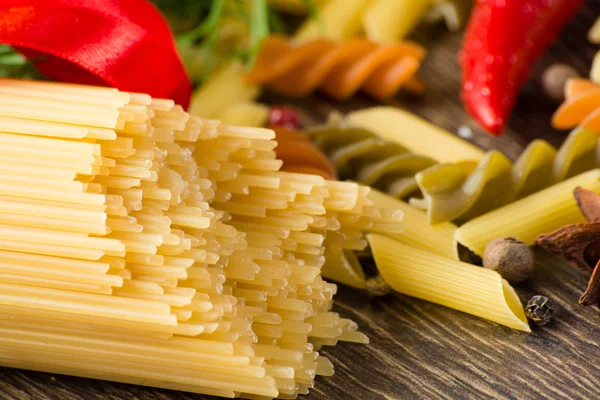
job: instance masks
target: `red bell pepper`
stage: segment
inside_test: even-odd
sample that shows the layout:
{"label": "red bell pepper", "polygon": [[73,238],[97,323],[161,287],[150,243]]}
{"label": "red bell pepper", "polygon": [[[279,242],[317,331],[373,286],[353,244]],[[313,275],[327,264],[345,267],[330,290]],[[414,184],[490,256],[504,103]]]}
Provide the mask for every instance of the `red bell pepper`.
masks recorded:
{"label": "red bell pepper", "polygon": [[459,59],[462,69],[462,98],[469,113],[486,129],[494,135],[501,135],[516,101],[520,89],[529,77],[533,64],[558,35],[567,22],[571,19],[585,0],[477,0],[466,31]]}
{"label": "red bell pepper", "polygon": [[148,93],[155,97],[164,97],[172,99],[187,108],[191,92],[191,85],[176,51],[171,32],[159,11],[146,0],[0,0],[0,43],[12,45],[29,58],[34,59],[36,67],[47,76],[65,82],[113,86],[123,90]]}

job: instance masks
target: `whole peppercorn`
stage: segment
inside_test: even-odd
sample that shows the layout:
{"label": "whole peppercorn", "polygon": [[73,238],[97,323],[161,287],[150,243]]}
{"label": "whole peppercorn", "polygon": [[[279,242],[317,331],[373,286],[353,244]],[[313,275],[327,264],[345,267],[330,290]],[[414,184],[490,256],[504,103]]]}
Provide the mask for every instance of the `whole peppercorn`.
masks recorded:
{"label": "whole peppercorn", "polygon": [[370,296],[374,297],[378,297],[387,295],[391,290],[391,288],[387,282],[383,278],[380,273],[377,276],[367,279],[366,284],[366,289]]}
{"label": "whole peppercorn", "polygon": [[552,301],[547,298],[546,296],[536,295],[531,298],[528,303],[526,307],[526,315],[528,319],[532,321],[535,325],[540,326],[544,325],[551,321],[554,312],[553,307]]}
{"label": "whole peppercorn", "polygon": [[489,243],[484,251],[483,260],[483,267],[497,271],[502,277],[511,283],[517,283],[521,282],[529,277],[533,269],[535,261],[533,253],[527,245],[519,240],[514,238],[495,239]]}
{"label": "whole peppercorn", "polygon": [[579,73],[571,66],[557,63],[549,66],[542,74],[541,83],[544,91],[548,97],[558,102],[562,101],[564,98],[564,90],[567,80],[571,78],[579,77]]}

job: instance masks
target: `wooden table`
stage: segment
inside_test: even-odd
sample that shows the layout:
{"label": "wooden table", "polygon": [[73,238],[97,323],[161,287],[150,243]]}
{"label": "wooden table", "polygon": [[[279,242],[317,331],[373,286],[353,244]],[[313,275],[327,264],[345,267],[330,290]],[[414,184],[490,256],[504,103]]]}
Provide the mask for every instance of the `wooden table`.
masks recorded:
{"label": "wooden table", "polygon": [[[373,300],[357,290],[341,287],[336,298],[335,310],[356,321],[372,342],[367,346],[343,343],[322,351],[336,366],[336,375],[331,378],[319,378],[308,399],[369,399],[516,398],[523,399],[600,398],[600,393],[596,388],[600,380],[600,316],[596,307],[585,308],[577,305],[577,299],[587,283],[588,275],[541,253],[532,280],[516,288],[524,303],[534,294],[548,295],[555,304],[555,321],[528,335],[453,310],[397,294]],[[422,39],[431,44],[430,53],[421,74],[429,86],[428,92],[421,97],[401,95],[392,103],[403,106],[453,132],[463,125],[472,128],[474,142],[486,148],[498,148],[514,159],[532,138],[544,138],[556,145],[560,144],[566,133],[551,130],[549,119],[556,106],[542,95],[535,79],[527,85],[521,96],[507,134],[497,140],[482,133],[464,112],[458,100],[459,74],[455,59],[461,36],[446,33],[441,27],[422,34]],[[177,399],[206,400],[210,397],[108,382],[0,368],[0,399],[60,399],[79,400],[138,399],[142,400]],[[586,39],[587,31],[600,11],[600,1],[589,2],[538,66],[536,73],[552,62],[561,61],[575,66],[583,75],[587,75],[593,55],[600,47],[591,45]],[[328,111],[334,108],[346,110],[372,105],[368,99],[358,98],[347,104],[333,104],[321,97],[292,103],[315,121],[323,121]]]}

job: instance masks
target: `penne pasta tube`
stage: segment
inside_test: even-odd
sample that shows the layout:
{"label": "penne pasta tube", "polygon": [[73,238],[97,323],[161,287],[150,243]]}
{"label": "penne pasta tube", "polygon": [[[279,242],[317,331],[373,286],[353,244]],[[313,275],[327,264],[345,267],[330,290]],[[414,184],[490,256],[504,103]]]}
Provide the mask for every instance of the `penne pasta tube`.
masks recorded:
{"label": "penne pasta tube", "polygon": [[580,187],[600,193],[600,170],[596,169],[581,174],[537,192],[512,203],[471,220],[456,230],[455,235],[456,241],[481,256],[489,242],[497,238],[514,237],[529,245],[533,245],[536,237],[541,234],[550,232],[569,224],[586,221],[577,206],[573,193],[574,188]]}
{"label": "penne pasta tube", "polygon": [[387,283],[395,290],[401,293],[446,306],[461,311],[519,330],[530,332],[522,305],[514,290],[497,272],[447,258],[431,252],[406,245],[388,237],[369,233],[368,238],[378,270]]}
{"label": "penne pasta tube", "polygon": [[345,120],[348,125],[363,128],[373,132],[383,139],[396,143],[408,149],[410,152],[442,162],[477,161],[481,159],[485,152],[476,146],[444,130],[421,118],[406,111],[395,108],[379,106],[352,112],[346,116]]}
{"label": "penne pasta tube", "polygon": [[457,228],[454,224],[448,222],[432,225],[429,224],[426,213],[424,211],[417,209],[402,201],[374,189],[369,192],[368,197],[373,203],[377,207],[384,209],[396,209],[402,211],[404,231],[400,233],[390,233],[382,231],[377,231],[405,244],[425,249],[453,259],[458,259],[457,247],[454,235]]}
{"label": "penne pasta tube", "polygon": [[411,0],[375,0],[368,8],[363,17],[364,30],[369,38],[375,41],[390,43],[403,38],[412,31],[412,30],[421,20],[430,6],[430,0],[415,1]]}

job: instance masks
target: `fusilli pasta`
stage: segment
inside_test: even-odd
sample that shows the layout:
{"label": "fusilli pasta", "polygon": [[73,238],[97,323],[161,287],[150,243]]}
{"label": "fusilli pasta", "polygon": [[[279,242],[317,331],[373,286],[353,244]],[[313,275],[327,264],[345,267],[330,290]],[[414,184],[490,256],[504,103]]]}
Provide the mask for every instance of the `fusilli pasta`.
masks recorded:
{"label": "fusilli pasta", "polygon": [[404,198],[419,189],[415,177],[416,173],[438,163],[430,158],[412,153],[402,145],[382,139],[370,130],[360,127],[345,127],[338,123],[333,122],[325,127],[307,132],[315,141],[318,147],[324,151],[337,169],[342,179],[352,179],[377,188],[397,198]]}
{"label": "fusilli pasta", "polygon": [[600,86],[593,82],[583,79],[570,79],[565,87],[565,101],[557,110],[552,118],[552,125],[557,129],[569,129],[578,125],[595,131],[600,133]]}
{"label": "fusilli pasta", "polygon": [[254,68],[246,77],[251,84],[265,84],[273,90],[289,97],[303,97],[318,89],[333,98],[339,100],[347,99],[360,90],[377,99],[389,98],[414,77],[425,55],[425,50],[420,45],[410,42],[400,42],[389,45],[379,45],[365,39],[351,39],[341,43],[337,43],[326,39],[318,39],[302,45],[293,45],[287,37],[273,35],[266,40],[258,55]]}
{"label": "fusilli pasta", "polygon": [[[354,180],[378,188],[397,198],[405,198],[412,194],[411,205],[427,210],[429,223],[452,221],[463,222],[545,188],[555,183],[599,166],[600,162],[597,158],[598,135],[590,129],[575,129],[558,150],[545,141],[535,140],[524,151],[514,164],[502,153],[494,150],[487,152],[479,159],[454,160],[440,163],[440,157],[419,155],[407,149],[416,138],[402,136],[398,141],[387,140],[368,128],[368,124],[355,125],[347,123],[348,119],[335,121],[335,116],[329,125],[307,133],[328,156],[336,167],[341,178]],[[587,87],[580,82],[580,91]]]}

